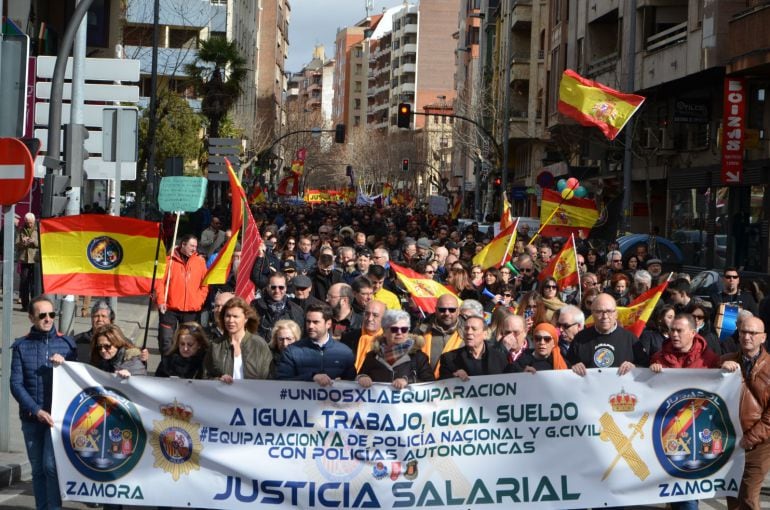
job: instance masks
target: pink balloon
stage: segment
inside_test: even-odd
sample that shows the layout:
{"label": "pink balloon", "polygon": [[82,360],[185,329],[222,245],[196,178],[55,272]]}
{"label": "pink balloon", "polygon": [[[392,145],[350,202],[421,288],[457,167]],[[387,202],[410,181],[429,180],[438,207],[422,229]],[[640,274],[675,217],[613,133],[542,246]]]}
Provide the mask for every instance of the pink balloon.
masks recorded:
{"label": "pink balloon", "polygon": [[571,189],[572,190],[576,189],[579,185],[579,180],[573,177],[572,177],[568,179],[567,180],[567,188]]}

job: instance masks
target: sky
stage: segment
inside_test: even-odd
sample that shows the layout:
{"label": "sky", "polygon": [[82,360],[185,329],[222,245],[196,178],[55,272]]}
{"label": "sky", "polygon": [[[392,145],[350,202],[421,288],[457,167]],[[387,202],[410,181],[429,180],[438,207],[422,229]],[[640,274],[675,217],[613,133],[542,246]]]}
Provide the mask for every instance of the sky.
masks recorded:
{"label": "sky", "polygon": [[[284,68],[288,71],[297,72],[311,60],[313,50],[316,44],[324,44],[326,58],[333,58],[335,49],[334,42],[338,29],[355,24],[366,16],[366,4],[371,1],[373,7],[371,14],[381,13],[383,9],[402,4],[403,0],[290,0],[291,14],[289,29],[289,56]],[[409,0],[413,4],[416,0]]]}

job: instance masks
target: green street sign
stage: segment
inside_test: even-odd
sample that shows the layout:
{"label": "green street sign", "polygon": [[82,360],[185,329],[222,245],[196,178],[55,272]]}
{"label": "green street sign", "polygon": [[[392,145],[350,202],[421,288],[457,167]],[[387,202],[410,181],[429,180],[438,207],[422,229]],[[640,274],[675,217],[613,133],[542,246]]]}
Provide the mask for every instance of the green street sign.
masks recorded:
{"label": "green street sign", "polygon": [[203,204],[207,188],[207,180],[205,177],[183,176],[168,176],[162,178],[160,183],[158,201],[160,210],[164,212],[193,212],[198,210]]}

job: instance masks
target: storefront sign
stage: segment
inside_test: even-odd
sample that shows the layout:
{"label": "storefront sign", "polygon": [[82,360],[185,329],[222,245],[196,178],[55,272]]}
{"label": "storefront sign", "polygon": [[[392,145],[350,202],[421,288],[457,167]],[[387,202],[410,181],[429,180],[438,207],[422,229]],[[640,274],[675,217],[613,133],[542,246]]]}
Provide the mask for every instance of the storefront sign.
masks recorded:
{"label": "storefront sign", "polygon": [[732,77],[725,77],[722,140],[721,184],[741,184],[743,180],[744,141],[746,126],[746,84],[744,79]]}

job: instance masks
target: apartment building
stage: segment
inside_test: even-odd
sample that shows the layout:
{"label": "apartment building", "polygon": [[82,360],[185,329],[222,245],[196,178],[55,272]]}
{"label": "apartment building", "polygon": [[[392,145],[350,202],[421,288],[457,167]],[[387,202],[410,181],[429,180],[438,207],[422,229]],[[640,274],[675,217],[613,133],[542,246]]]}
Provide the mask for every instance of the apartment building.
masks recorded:
{"label": "apartment building", "polygon": [[367,57],[368,37],[371,32],[372,26],[376,25],[382,15],[376,15],[364,19],[352,26],[342,28],[338,30],[335,39],[334,96],[333,100],[332,117],[334,124],[345,124],[350,129],[365,126],[367,118],[368,61]]}
{"label": "apartment building", "polygon": [[299,71],[291,74],[288,81],[287,100],[287,111],[295,110],[302,113],[319,112],[323,126],[317,126],[329,129],[332,125],[332,112],[334,60],[326,59],[324,45],[319,45],[314,48],[312,59]]}

